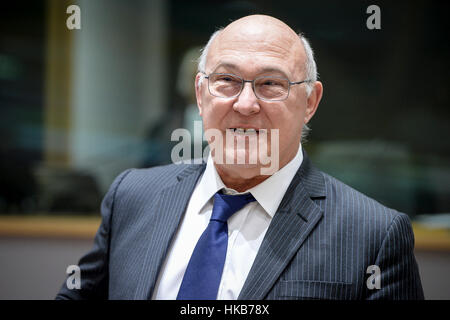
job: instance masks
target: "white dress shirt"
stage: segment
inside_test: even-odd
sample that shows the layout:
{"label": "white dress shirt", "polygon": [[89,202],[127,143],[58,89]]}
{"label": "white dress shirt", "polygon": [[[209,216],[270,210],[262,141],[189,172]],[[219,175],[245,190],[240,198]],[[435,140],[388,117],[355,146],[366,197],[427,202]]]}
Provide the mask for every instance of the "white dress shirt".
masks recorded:
{"label": "white dress shirt", "polygon": [[[217,300],[236,300],[244,284],[271,221],[287,189],[303,160],[302,150],[300,144],[297,154],[289,163],[263,182],[245,192],[250,192],[256,200],[248,204],[234,214],[228,221],[228,247],[222,277],[217,295]],[[165,300],[175,300],[177,296],[181,283],[189,261],[198,240],[208,225],[212,212],[214,194],[224,188],[224,193],[233,194],[239,194],[238,192],[225,186],[217,172],[210,155],[204,173],[197,184],[190,199],[187,209],[171,245],[157,280],[153,294],[152,299]]]}

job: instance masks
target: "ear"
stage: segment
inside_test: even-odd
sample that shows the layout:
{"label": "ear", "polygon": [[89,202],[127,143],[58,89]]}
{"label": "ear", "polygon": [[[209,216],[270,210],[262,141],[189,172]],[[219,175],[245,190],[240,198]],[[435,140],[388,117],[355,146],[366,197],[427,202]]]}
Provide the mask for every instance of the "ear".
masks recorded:
{"label": "ear", "polygon": [[[203,75],[202,73],[197,73],[195,80],[195,91],[197,104],[199,111],[199,115],[202,116],[202,88],[204,85],[206,79],[203,78],[203,80],[202,79]],[[201,83],[200,80],[202,80],[202,81]]]}
{"label": "ear", "polygon": [[323,92],[323,86],[321,82],[317,80],[314,84],[314,88],[310,95],[307,99],[307,105],[305,115],[305,124],[309,122],[315,113],[321,100]]}

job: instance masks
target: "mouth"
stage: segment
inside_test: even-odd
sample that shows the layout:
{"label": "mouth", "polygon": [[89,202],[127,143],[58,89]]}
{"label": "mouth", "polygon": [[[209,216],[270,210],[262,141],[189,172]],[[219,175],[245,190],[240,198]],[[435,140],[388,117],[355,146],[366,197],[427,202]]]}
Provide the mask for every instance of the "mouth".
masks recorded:
{"label": "mouth", "polygon": [[230,130],[232,133],[242,135],[250,135],[259,134],[259,129],[251,128],[243,128],[237,127],[239,128],[229,128],[226,130]]}

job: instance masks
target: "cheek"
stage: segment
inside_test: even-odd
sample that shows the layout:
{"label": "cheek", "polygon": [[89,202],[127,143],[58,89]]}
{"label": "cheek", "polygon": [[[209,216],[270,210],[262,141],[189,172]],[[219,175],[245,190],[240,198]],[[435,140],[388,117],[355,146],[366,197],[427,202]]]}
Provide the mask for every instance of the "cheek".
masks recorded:
{"label": "cheek", "polygon": [[282,108],[277,108],[272,110],[268,116],[271,122],[272,128],[276,128],[279,129],[280,147],[289,147],[288,145],[299,139],[301,135],[302,125],[303,123],[302,118],[305,115],[299,109],[295,109],[295,107],[289,107],[285,106]]}
{"label": "cheek", "polygon": [[218,101],[214,99],[207,98],[204,101],[202,109],[202,116],[204,124],[206,128],[220,128],[220,125],[226,116],[230,109],[226,101]]}
{"label": "cheek", "polygon": [[292,133],[296,126],[299,118],[299,114],[290,110],[285,106],[279,106],[275,107],[266,109],[266,116],[270,122],[270,126],[273,128],[279,129],[280,135],[283,134]]}

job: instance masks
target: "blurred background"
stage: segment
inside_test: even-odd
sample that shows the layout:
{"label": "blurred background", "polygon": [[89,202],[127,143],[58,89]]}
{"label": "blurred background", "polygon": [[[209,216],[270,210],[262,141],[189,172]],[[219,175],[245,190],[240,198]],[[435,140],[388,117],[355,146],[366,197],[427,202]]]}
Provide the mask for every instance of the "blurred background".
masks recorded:
{"label": "blurred background", "polygon": [[[193,81],[200,49],[215,30],[242,16],[254,13],[274,15],[287,23],[296,31],[304,33],[314,49],[320,78],[324,85],[324,96],[311,125],[312,130],[304,147],[316,166],[382,203],[408,214],[412,220],[416,239],[416,253],[427,299],[450,299],[450,171],[449,20],[450,4],[446,1],[268,1],[97,0],[83,1],[49,0],[19,2],[5,1],[0,4],[0,299],[52,299],[65,279],[67,265],[74,264],[89,249],[100,220],[99,209],[101,200],[114,178],[128,167],[148,167],[171,163],[171,149],[179,141],[171,141],[171,132],[179,127],[193,131],[193,120],[199,120],[193,90]],[[365,12],[372,3],[381,8],[381,30],[368,30],[366,22],[370,15]],[[68,30],[66,23],[71,14],[65,11],[72,3],[80,7],[81,29]]]}

